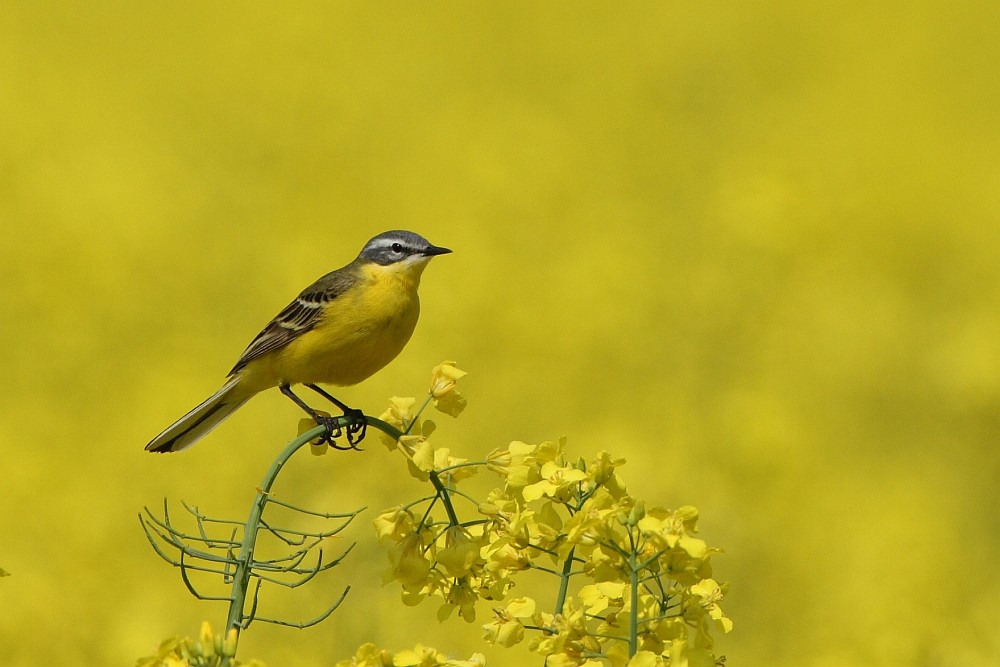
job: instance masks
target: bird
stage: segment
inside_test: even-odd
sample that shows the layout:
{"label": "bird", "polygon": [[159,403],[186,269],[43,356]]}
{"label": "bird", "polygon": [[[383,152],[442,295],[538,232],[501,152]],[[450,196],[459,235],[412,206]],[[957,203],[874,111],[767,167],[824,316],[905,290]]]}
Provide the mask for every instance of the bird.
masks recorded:
{"label": "bird", "polygon": [[450,253],[450,249],[433,245],[425,238],[410,231],[392,230],[371,238],[352,262],[319,278],[276,315],[251,342],[233,367],[221,388],[148,442],[144,450],[159,453],[175,452],[194,445],[257,393],[276,386],[320,425],[327,426],[326,441],[334,445],[331,435],[340,435],[332,418],[319,414],[293,392],[290,386],[302,384],[336,404],[348,417],[348,440],[352,446],[364,436],[365,423],[362,411],[350,408],[317,385],[351,386],[364,381],[397,357],[411,337],[419,315],[418,283],[431,258]]}

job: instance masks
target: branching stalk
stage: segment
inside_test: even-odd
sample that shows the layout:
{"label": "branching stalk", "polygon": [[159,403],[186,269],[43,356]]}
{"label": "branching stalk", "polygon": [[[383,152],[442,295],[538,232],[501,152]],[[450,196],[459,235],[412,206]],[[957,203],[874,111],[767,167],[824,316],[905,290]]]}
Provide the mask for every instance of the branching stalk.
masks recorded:
{"label": "branching stalk", "polygon": [[[213,518],[202,514],[198,507],[181,503],[197,524],[197,534],[185,532],[174,528],[165,499],[162,517],[157,517],[148,508],[139,516],[143,531],[157,555],[180,570],[184,585],[197,599],[229,602],[226,630],[235,630],[237,634],[255,620],[294,627],[309,627],[327,618],[342,602],[349,588],[319,616],[302,623],[257,616],[260,585],[264,581],[292,589],[305,584],[318,574],[337,565],[352,549],[352,544],[336,559],[325,561],[321,545],[325,539],[341,532],[364,508],[348,513],[329,513],[306,509],[272,497],[271,490],[277,477],[292,455],[327,432],[325,426],[317,426],[291,441],[271,463],[264,475],[245,522]],[[273,526],[263,519],[264,510],[270,502],[297,513],[326,520],[342,519],[341,525],[326,530],[312,531]],[[203,594],[196,588],[189,575],[192,571],[220,575],[231,588],[228,596],[211,596]],[[258,536],[263,530],[296,551],[275,558],[256,560],[254,556]],[[397,439],[403,434],[383,420],[366,417],[369,425]],[[438,480],[438,495],[447,508],[452,507],[446,489]],[[233,528],[223,537],[209,535],[212,526]],[[305,559],[315,549],[319,550],[314,566],[304,565]],[[351,417],[339,417],[341,427],[349,426]],[[221,667],[229,667],[232,658],[224,656]],[[178,558],[168,553],[168,549],[177,549]],[[237,534],[242,527],[242,538]]]}

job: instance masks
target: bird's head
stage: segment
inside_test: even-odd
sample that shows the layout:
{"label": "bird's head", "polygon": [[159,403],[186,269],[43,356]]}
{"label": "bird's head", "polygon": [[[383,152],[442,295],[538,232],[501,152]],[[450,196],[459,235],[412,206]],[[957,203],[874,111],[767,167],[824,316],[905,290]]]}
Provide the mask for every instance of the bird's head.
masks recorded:
{"label": "bird's head", "polygon": [[453,252],[449,249],[433,245],[423,237],[415,233],[401,230],[395,230],[382,233],[374,237],[366,243],[359,255],[360,260],[386,266],[399,263],[410,264],[425,263],[434,256]]}
{"label": "bird's head", "polygon": [[364,264],[377,265],[385,271],[414,279],[418,279],[429,260],[435,256],[450,253],[450,249],[433,245],[423,237],[415,233],[402,230],[395,230],[382,233],[369,240],[359,254],[358,261]]}

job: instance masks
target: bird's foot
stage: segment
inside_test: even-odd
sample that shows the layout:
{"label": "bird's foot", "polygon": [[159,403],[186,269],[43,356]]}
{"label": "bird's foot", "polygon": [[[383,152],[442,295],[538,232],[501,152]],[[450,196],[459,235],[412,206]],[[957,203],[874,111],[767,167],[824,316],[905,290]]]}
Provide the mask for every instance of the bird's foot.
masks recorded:
{"label": "bird's foot", "polygon": [[345,428],[346,436],[349,446],[342,449],[349,449],[360,450],[357,445],[363,440],[366,435],[367,429],[367,421],[365,415],[360,409],[352,408],[348,408],[344,410],[344,415],[349,421]]}
{"label": "bird's foot", "polygon": [[[331,446],[341,450],[351,449],[360,451],[357,445],[365,438],[367,427],[367,419],[360,409],[352,408],[330,394],[316,384],[308,383],[306,386],[334,404],[342,410],[348,423],[344,426],[348,443],[348,447],[338,446],[330,442]],[[337,437],[340,437],[339,427]]]}
{"label": "bird's foot", "polygon": [[[358,409],[350,409],[341,417],[334,417],[323,414],[316,414],[313,418],[317,424],[325,429],[325,433],[318,438],[318,442],[328,444],[331,448],[341,451],[353,450],[360,451],[358,445],[366,435],[367,421],[362,411]],[[339,444],[336,440],[345,437],[348,445]],[[346,418],[347,424],[343,423]]]}
{"label": "bird's foot", "polygon": [[339,422],[339,418],[324,414],[317,413],[310,416],[316,423],[324,428],[324,433],[314,441],[317,444],[327,444],[331,447],[337,449],[345,449],[337,444],[335,439],[343,436],[343,430]]}

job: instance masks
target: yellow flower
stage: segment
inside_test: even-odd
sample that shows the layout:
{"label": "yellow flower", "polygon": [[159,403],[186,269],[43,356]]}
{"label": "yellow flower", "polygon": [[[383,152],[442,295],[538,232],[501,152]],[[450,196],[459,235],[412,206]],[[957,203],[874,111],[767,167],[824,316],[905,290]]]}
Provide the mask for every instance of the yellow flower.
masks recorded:
{"label": "yellow flower", "polygon": [[673,512],[674,521],[679,521],[687,531],[693,533],[697,532],[697,522],[699,515],[699,510],[693,506],[687,505],[679,508]]}
{"label": "yellow flower", "polygon": [[[422,436],[404,436],[400,440],[400,444],[405,451],[409,451],[411,460],[414,466],[423,473],[431,472],[434,468],[434,448],[429,440],[424,439]],[[426,480],[425,474],[421,479]]]}
{"label": "yellow flower", "polygon": [[622,642],[615,642],[609,646],[606,652],[606,655],[612,667],[626,667],[629,658],[628,653],[628,648],[626,644]]}
{"label": "yellow flower", "polygon": [[337,662],[335,667],[388,667],[392,664],[391,655],[388,651],[380,649],[373,643],[366,643],[359,647],[353,658]]}
{"label": "yellow flower", "polygon": [[480,561],[480,545],[476,542],[472,541],[465,528],[458,526],[448,528],[445,532],[445,538],[446,546],[438,552],[436,559],[439,564],[443,566],[450,576],[461,577],[471,574],[474,566]]}
{"label": "yellow flower", "polygon": [[574,467],[568,466],[561,466],[554,461],[548,461],[541,467],[540,474],[542,478],[539,482],[527,485],[522,491],[525,502],[531,502],[544,496],[553,497],[561,491],[574,487],[578,482],[585,480],[587,476],[585,472]]}
{"label": "yellow flower", "polygon": [[452,361],[445,361],[433,369],[430,389],[430,393],[434,400],[434,404],[436,409],[455,418],[463,411],[467,404],[466,400],[456,389],[457,381],[468,374],[457,368]]}
{"label": "yellow flower", "polygon": [[[404,433],[415,418],[412,411],[415,404],[415,398],[409,397],[393,397],[389,399],[389,406],[378,418],[388,423]],[[395,448],[396,444],[395,439],[380,431],[383,443],[391,450]]]}
{"label": "yellow flower", "polygon": [[678,547],[689,554],[693,558],[702,558],[711,551],[703,540],[693,537],[690,533],[695,532],[698,513],[696,508],[689,506],[685,506],[673,512],[659,508],[654,508],[648,511],[636,524],[642,534],[648,537],[661,548],[671,548]]}
{"label": "yellow flower", "polygon": [[605,451],[600,451],[596,460],[595,458],[590,467],[595,482],[599,484],[605,483],[608,479],[614,475],[615,468],[622,466],[627,462],[624,458],[612,459],[609,453]]}
{"label": "yellow flower", "polygon": [[480,653],[475,653],[467,660],[461,660],[449,658],[445,663],[445,667],[486,667],[486,659],[484,655]]}
{"label": "yellow flower", "polygon": [[493,645],[498,644],[506,648],[510,648],[523,640],[524,636],[524,625],[518,619],[504,618],[498,618],[483,626],[484,633],[483,638],[488,644]]}
{"label": "yellow flower", "polygon": [[546,441],[537,446],[535,454],[535,459],[539,465],[550,461],[554,461],[561,456],[566,444],[566,437],[562,436],[556,442]]}
{"label": "yellow flower", "polygon": [[399,506],[384,511],[373,521],[377,536],[380,541],[389,540],[397,543],[404,537],[414,532],[414,518],[412,513]]}
{"label": "yellow flower", "polygon": [[520,571],[528,568],[531,561],[525,551],[512,546],[510,537],[504,537],[483,548],[481,553],[483,557],[487,559],[486,569],[490,571]]}
{"label": "yellow flower", "polygon": [[556,533],[563,533],[563,521],[557,509],[558,505],[551,501],[546,501],[537,513],[537,523]]}
{"label": "yellow flower", "polygon": [[724,589],[713,579],[709,578],[701,581],[690,588],[691,593],[700,598],[700,605],[716,623],[724,633],[728,633],[733,627],[732,621],[725,616],[719,604],[724,595]]}
{"label": "yellow flower", "polygon": [[515,440],[507,446],[507,450],[499,449],[492,450],[486,458],[487,465],[494,473],[507,476],[507,484],[516,487],[521,487],[532,481],[531,472],[534,467],[532,463],[532,456],[539,447]]}
{"label": "yellow flower", "polygon": [[506,606],[505,611],[508,616],[516,618],[530,618],[535,614],[536,604],[532,598],[524,597],[512,599]]}
{"label": "yellow flower", "polygon": [[671,644],[669,651],[669,667],[714,667],[718,664],[710,651],[703,647],[697,647],[682,639],[675,639]]}
{"label": "yellow flower", "polygon": [[485,639],[491,644],[497,644],[509,648],[523,640],[525,627],[522,619],[530,619],[535,613],[535,602],[530,598],[518,598],[509,602],[505,608],[494,610],[495,616],[494,620],[483,626]]}
{"label": "yellow flower", "polygon": [[504,449],[496,448],[489,453],[486,457],[487,468],[497,474],[504,475],[508,473],[514,457],[508,449]]}
{"label": "yellow flower", "polygon": [[215,638],[213,630],[211,626],[207,621],[203,621],[200,628],[199,639],[198,643],[202,654],[207,657],[211,657],[215,655]]}
{"label": "yellow flower", "polygon": [[663,667],[664,661],[662,657],[649,651],[639,651],[627,662],[627,667]]}
{"label": "yellow flower", "polygon": [[622,555],[616,551],[604,548],[592,550],[583,566],[584,572],[593,579],[599,581],[613,580],[619,577],[623,563]]}
{"label": "yellow flower", "polygon": [[406,589],[411,590],[421,587],[425,584],[431,571],[431,565],[424,556],[423,544],[418,533],[411,533],[405,537],[395,546],[388,551],[391,566],[390,570],[391,578],[399,581]]}
{"label": "yellow flower", "polygon": [[454,361],[444,361],[432,370],[432,377],[431,381],[430,392],[435,398],[439,398],[454,390],[458,380],[467,375],[468,373],[457,368]]}
{"label": "yellow flower", "polygon": [[408,649],[398,652],[393,656],[391,664],[395,667],[435,667],[444,663],[444,659],[435,649],[418,644],[412,649]]}
{"label": "yellow flower", "polygon": [[225,637],[223,645],[222,655],[226,656],[231,658],[235,656],[238,643],[239,634],[236,628],[230,628]]}
{"label": "yellow flower", "polygon": [[586,501],[583,507],[569,518],[562,527],[562,532],[566,535],[564,550],[578,546],[583,546],[587,547],[596,545],[599,537],[615,527],[606,524],[616,522],[616,518],[621,512],[612,505],[610,497],[605,494],[592,497]]}
{"label": "yellow flower", "polygon": [[697,559],[705,556],[708,550],[707,544],[701,539],[685,535],[678,538],[677,545],[692,557]]}
{"label": "yellow flower", "polygon": [[446,600],[447,604],[459,609],[459,616],[469,622],[474,622],[476,614],[475,609],[475,604],[478,600],[478,595],[471,588],[467,578],[455,579],[446,596]]}
{"label": "yellow flower", "polygon": [[625,582],[601,582],[601,583],[585,585],[578,591],[578,596],[588,613],[595,615],[606,610],[611,602],[622,600],[627,588]]}
{"label": "yellow flower", "polygon": [[468,459],[451,456],[449,448],[441,448],[434,451],[434,470],[439,471],[450,469],[445,475],[449,481],[456,482],[476,475],[478,470],[477,466],[461,466],[468,461]]}

